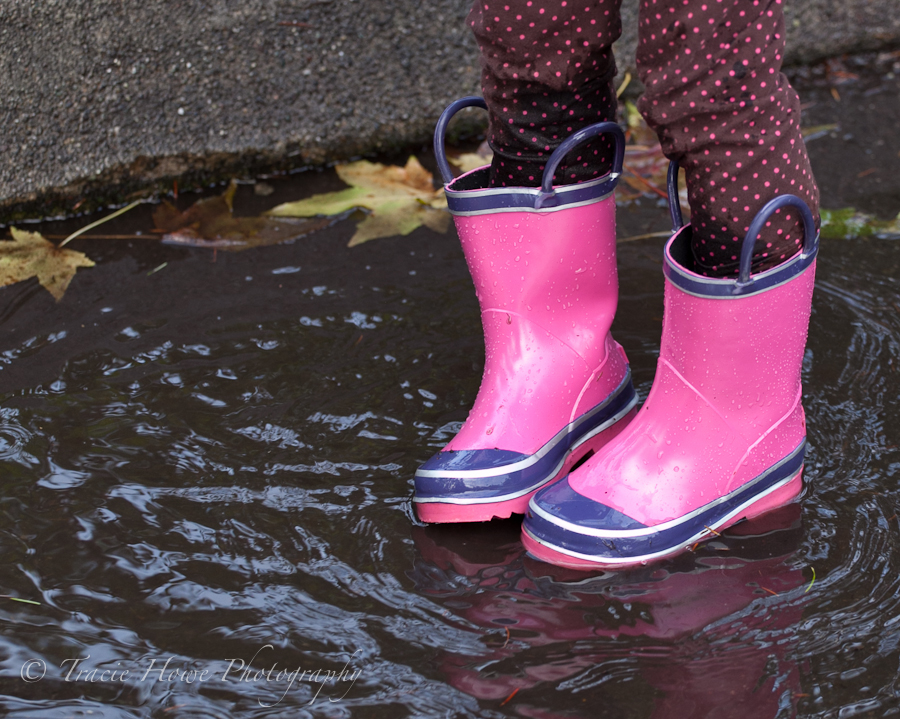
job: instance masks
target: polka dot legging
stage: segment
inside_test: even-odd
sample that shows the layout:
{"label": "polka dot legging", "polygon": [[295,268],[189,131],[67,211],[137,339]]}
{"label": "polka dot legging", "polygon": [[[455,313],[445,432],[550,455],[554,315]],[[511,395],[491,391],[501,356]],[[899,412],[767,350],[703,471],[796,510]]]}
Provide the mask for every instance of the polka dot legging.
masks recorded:
{"label": "polka dot legging", "polygon": [[[698,270],[710,276],[731,276],[737,272],[740,243],[758,210],[777,194],[792,193],[804,199],[818,219],[818,194],[800,131],[799,99],[780,70],[784,47],[784,22],[781,0],[640,0],[637,66],[645,91],[637,105],[650,127],[658,133],[664,154],[685,169],[692,223],[692,249]],[[492,186],[538,186],[545,161],[562,140],[588,124],[616,118],[615,67],[611,46],[621,33],[619,0],[475,0],[468,19],[481,49],[484,95],[490,114],[489,142],[494,152],[491,176]],[[786,208],[773,217],[756,242],[753,272],[771,268],[797,252],[802,240],[802,227],[796,212]],[[574,150],[558,168],[554,182],[562,184],[582,181],[608,172],[611,160],[610,140],[600,137]]]}

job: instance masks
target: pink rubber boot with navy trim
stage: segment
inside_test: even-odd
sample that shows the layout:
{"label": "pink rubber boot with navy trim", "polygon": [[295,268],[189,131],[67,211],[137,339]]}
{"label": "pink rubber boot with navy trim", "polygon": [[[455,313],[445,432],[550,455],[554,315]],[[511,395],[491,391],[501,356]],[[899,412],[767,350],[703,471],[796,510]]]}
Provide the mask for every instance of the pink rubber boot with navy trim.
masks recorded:
{"label": "pink rubber boot with navy trim", "polygon": [[[606,444],[628,423],[637,402],[625,353],[609,333],[618,300],[614,191],[621,172],[625,136],[615,123],[602,123],[588,127],[564,141],[548,160],[540,188],[488,188],[489,167],[480,168],[454,179],[444,152],[444,132],[451,116],[464,106],[485,106],[482,98],[465,98],[446,108],[435,133],[436,156],[446,184],[445,190],[480,304],[485,338],[486,356],[483,379],[472,410],[458,435],[416,472],[414,504],[419,518],[426,522],[485,521],[524,512],[532,494],[566,475],[579,460]],[[617,157],[611,174],[583,183],[553,188],[552,179],[559,162],[580,142],[603,133],[613,134]]]}
{"label": "pink rubber boot with navy trim", "polygon": [[[801,491],[806,431],[801,396],[801,370],[811,306],[818,240],[811,212],[801,199],[787,194],[770,201],[754,219],[744,240],[738,279],[710,279],[693,271],[689,225],[678,228],[664,250],[665,304],[660,355],[652,390],[636,418],[619,436],[562,481],[532,497],[523,525],[523,543],[534,557],[562,566],[611,568],[626,567],[673,555],[742,519],[752,517],[791,501]],[[802,252],[775,268],[751,276],[750,267],[755,240],[766,232],[766,221],[777,212],[802,217],[805,235]],[[680,225],[680,213],[673,208],[673,221]]]}

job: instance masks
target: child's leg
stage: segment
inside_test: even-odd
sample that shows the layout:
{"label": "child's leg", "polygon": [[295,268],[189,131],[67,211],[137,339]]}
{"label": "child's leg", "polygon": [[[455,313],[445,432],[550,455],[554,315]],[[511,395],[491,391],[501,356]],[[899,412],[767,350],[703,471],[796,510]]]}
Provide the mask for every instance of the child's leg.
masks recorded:
{"label": "child's leg", "polygon": [[[625,353],[609,334],[618,300],[614,189],[617,177],[560,191],[551,207],[535,201],[546,197],[522,188],[541,184],[544,167],[560,144],[578,131],[613,117],[616,102],[611,82],[614,71],[610,45],[618,32],[617,0],[552,0],[556,7],[537,5],[545,0],[506,1],[480,0],[469,17],[482,49],[485,72],[485,97],[491,116],[492,172],[475,172],[446,185],[448,200],[481,307],[486,349],[483,381],[468,418],[451,442],[416,471],[414,500],[419,518],[427,522],[485,521],[524,512],[533,493],[561,479],[573,466],[615,438],[635,415],[637,402]],[[576,145],[556,172],[558,181],[573,182],[604,173],[611,144],[623,135],[615,126],[597,142]]]}
{"label": "child's leg", "polygon": [[[621,33],[618,0],[475,0],[468,19],[481,49],[483,94],[490,112],[489,142],[494,152],[491,182],[492,186],[538,186],[545,161],[560,142],[587,125],[615,118],[616,102],[613,80],[616,71],[611,45]],[[586,180],[607,173],[612,157],[610,139],[601,137],[578,148],[556,172],[558,185]]]}
{"label": "child's leg", "polygon": [[[684,0],[678,3],[659,0],[641,0],[637,61],[640,77],[647,90],[637,105],[649,124],[659,134],[665,154],[679,162],[686,172],[693,233],[692,249],[699,268],[708,275],[722,277],[737,273],[739,246],[754,216],[767,201],[780,194],[795,194],[806,202],[818,218],[818,194],[801,134],[799,99],[780,70],[784,48],[784,24],[781,0]],[[798,251],[803,234],[797,213],[786,210],[773,219],[767,241],[758,241],[753,264],[754,272],[775,266]]]}

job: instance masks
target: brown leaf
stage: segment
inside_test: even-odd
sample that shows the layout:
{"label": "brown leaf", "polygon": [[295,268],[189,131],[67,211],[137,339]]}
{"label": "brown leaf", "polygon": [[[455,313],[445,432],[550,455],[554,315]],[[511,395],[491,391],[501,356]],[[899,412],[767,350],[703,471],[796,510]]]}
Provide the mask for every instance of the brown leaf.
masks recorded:
{"label": "brown leaf", "polygon": [[235,218],[232,214],[233,199],[237,186],[233,181],[222,195],[200,200],[183,212],[165,201],[152,213],[156,232],[163,233],[162,242],[172,244],[220,249],[228,251],[241,251],[249,248],[284,243],[298,238],[329,225],[331,221],[326,218],[303,220],[262,217]]}

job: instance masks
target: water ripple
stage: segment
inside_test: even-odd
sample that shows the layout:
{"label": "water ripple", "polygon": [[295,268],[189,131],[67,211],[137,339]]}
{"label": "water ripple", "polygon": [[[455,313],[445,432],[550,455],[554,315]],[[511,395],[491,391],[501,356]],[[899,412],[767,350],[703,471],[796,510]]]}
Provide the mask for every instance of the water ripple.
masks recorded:
{"label": "water ripple", "polygon": [[[524,555],[516,520],[461,527],[425,527],[415,520],[410,500],[413,471],[459,429],[477,389],[483,359],[476,303],[460,252],[424,230],[409,250],[346,249],[344,241],[274,248],[251,257],[186,255],[149,279],[172,282],[170,294],[149,289],[132,259],[96,267],[116,280],[94,288],[95,298],[38,312],[35,293],[22,293],[1,319],[17,325],[0,362],[6,392],[0,414],[0,459],[5,460],[0,539],[6,559],[0,608],[0,710],[7,716],[221,717],[450,716],[603,716],[631,719],[736,715],[754,717],[887,715],[900,702],[900,554],[898,550],[900,449],[900,317],[893,257],[884,245],[836,244],[822,263],[803,374],[809,435],[803,500],[669,561],[618,573],[584,573],[553,569]],[[636,242],[623,251],[623,292],[617,321],[641,388],[649,388],[658,347],[662,283],[657,262],[643,261]],[[59,674],[64,660],[89,656],[95,667],[127,667],[140,676],[152,662],[168,661],[182,673],[149,681],[74,686]],[[355,682],[267,681],[260,672],[285,669],[359,672]],[[16,679],[23,663],[37,657],[54,670],[39,687]],[[244,278],[302,266],[303,272],[278,274],[285,294]],[[207,682],[187,683],[184,672],[210,671]]]}

